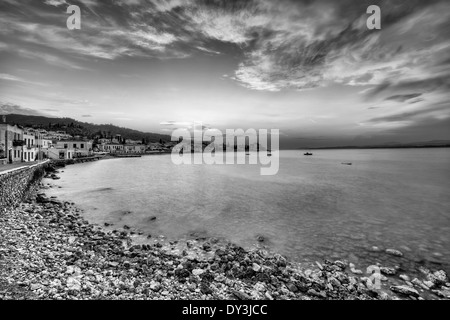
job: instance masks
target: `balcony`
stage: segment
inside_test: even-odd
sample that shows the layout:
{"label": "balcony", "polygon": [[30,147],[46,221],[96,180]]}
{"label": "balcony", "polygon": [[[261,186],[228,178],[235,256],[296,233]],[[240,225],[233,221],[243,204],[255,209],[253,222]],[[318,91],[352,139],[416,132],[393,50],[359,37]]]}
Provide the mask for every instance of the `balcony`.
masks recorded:
{"label": "balcony", "polygon": [[13,147],[20,147],[25,145],[25,141],[23,140],[13,140]]}

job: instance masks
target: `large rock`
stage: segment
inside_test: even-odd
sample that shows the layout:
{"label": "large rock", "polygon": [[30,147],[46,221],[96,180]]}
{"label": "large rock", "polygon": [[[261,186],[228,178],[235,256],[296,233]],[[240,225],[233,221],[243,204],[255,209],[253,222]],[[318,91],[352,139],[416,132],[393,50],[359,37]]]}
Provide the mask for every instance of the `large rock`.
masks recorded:
{"label": "large rock", "polygon": [[404,295],[417,297],[419,296],[419,292],[413,288],[405,285],[400,285],[402,286],[391,286],[390,289],[394,292],[399,293]]}
{"label": "large rock", "polygon": [[290,282],[286,284],[286,286],[290,291],[296,293],[294,292],[298,292],[298,288],[297,287],[294,283]]}
{"label": "large rock", "polygon": [[384,267],[380,267],[380,271],[382,274],[389,275],[394,275],[396,274],[396,270],[394,268]]}
{"label": "large rock", "polygon": [[429,290],[430,288],[423,283],[419,279],[415,278],[410,282],[413,284],[425,290]]}
{"label": "large rock", "polygon": [[445,299],[450,299],[450,289],[444,289],[440,290],[432,290],[432,292],[436,294],[438,296]]}
{"label": "large rock", "polygon": [[444,285],[447,281],[447,275],[445,271],[441,270],[440,270],[433,273],[429,273],[427,276],[428,279],[436,285]]}
{"label": "large rock", "polygon": [[394,256],[401,257],[403,256],[403,253],[395,249],[386,249],[386,253],[387,253]]}

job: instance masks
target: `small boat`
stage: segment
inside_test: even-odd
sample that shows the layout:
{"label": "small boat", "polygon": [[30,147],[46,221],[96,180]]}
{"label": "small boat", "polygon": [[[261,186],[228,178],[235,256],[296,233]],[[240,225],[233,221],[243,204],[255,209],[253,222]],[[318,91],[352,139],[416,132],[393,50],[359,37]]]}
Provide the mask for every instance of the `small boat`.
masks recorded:
{"label": "small boat", "polygon": [[343,165],[352,165],[352,163],[340,163]]}
{"label": "small boat", "polygon": [[313,154],[308,152],[303,154],[306,156],[312,156]]}

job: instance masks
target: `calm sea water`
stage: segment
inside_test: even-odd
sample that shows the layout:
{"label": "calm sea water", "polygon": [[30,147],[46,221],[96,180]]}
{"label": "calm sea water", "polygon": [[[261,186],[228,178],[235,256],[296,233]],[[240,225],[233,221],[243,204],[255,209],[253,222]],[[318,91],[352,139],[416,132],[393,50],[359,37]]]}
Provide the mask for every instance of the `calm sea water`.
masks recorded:
{"label": "calm sea water", "polygon": [[[170,239],[188,238],[192,233],[227,239],[246,247],[256,244],[258,235],[267,239],[262,245],[300,261],[309,262],[326,258],[351,260],[362,267],[378,262],[389,265],[400,264],[406,269],[415,269],[420,265],[439,267],[449,270],[450,256],[450,149],[385,149],[381,150],[317,150],[312,157],[305,157],[301,151],[280,151],[280,172],[274,176],[260,176],[258,165],[173,165],[169,155],[99,161],[66,167],[56,185],[63,187],[54,189],[49,193],[62,199],[72,201],[84,209],[86,218],[94,223],[110,222],[117,228],[128,225],[153,235],[164,235]],[[393,248],[404,251],[404,259],[392,258],[383,253],[373,252],[373,245],[382,249]],[[352,166],[342,165],[341,162],[353,162]]]}

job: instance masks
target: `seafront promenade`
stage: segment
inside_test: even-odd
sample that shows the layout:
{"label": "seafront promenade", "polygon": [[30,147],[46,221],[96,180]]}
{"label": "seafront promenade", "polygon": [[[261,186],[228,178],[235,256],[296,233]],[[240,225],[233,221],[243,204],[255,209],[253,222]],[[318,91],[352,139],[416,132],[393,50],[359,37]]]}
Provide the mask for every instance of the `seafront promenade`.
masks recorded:
{"label": "seafront promenade", "polygon": [[44,161],[33,161],[35,162],[30,162],[22,163],[24,162],[8,164],[0,165],[0,174],[23,167],[24,168],[32,166],[40,163]]}

